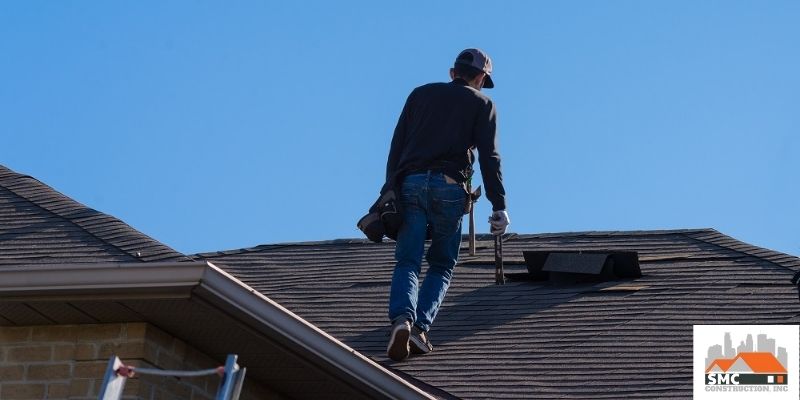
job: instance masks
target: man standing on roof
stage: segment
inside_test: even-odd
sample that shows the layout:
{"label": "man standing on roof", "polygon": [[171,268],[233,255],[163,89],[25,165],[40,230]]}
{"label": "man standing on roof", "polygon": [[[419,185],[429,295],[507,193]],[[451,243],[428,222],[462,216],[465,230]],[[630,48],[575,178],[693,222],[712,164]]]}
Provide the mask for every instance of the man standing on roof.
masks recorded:
{"label": "man standing on roof", "polygon": [[[490,218],[491,230],[494,235],[504,234],[510,222],[506,208],[497,142],[495,105],[492,100],[481,92],[481,88],[493,88],[492,63],[487,54],[478,49],[470,48],[459,53],[450,72],[451,82],[428,84],[414,89],[407,99],[394,132],[387,164],[387,187],[397,187],[403,212],[403,223],[398,233],[395,256],[397,261],[392,280],[389,303],[389,317],[393,325],[386,354],[393,360],[404,360],[410,353],[425,354],[433,350],[428,333],[448,289],[458,257],[461,238],[461,223],[468,199],[465,183],[471,179],[476,148],[487,197],[494,208]],[[418,278],[420,273],[425,241],[428,234],[432,240],[426,256],[429,266],[426,276],[420,288]]]}

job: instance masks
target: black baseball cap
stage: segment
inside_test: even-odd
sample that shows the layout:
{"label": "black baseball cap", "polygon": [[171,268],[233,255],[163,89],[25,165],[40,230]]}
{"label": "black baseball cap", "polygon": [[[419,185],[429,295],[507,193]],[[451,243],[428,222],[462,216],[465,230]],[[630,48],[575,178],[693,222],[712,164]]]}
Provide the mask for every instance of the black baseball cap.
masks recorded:
{"label": "black baseball cap", "polygon": [[494,84],[491,77],[492,67],[492,62],[489,56],[481,50],[476,48],[469,48],[460,52],[455,61],[455,64],[463,64],[471,66],[485,73],[486,76],[483,87],[486,88],[493,88]]}

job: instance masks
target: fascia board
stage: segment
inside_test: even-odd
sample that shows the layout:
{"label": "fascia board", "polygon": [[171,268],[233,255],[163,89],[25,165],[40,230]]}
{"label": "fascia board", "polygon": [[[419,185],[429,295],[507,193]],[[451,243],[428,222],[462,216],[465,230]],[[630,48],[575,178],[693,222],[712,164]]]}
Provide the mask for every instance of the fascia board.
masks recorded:
{"label": "fascia board", "polygon": [[205,269],[209,266],[204,262],[161,262],[157,263],[113,263],[91,264],[62,264],[7,266],[0,267],[0,301],[45,301],[49,299],[57,299],[63,301],[85,300],[147,298],[188,298],[191,294],[191,289],[199,285]]}

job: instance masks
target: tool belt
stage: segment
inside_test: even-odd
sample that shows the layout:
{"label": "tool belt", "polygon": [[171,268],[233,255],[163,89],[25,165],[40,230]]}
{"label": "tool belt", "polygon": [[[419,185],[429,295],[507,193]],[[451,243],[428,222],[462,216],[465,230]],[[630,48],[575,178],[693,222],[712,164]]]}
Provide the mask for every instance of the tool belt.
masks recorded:
{"label": "tool belt", "polygon": [[[423,170],[400,171],[394,176],[387,180],[378,199],[370,208],[368,213],[357,222],[357,227],[372,241],[378,243],[382,242],[384,236],[396,241],[403,220],[401,202],[398,195],[402,182],[399,178],[415,172],[422,172]],[[480,187],[473,192],[470,187],[472,171],[471,166],[465,170],[459,172],[461,179],[457,180],[445,173],[446,168],[442,167],[427,168],[423,171],[442,172],[448,183],[458,184],[466,191],[466,198],[464,208],[464,214],[469,214],[474,204],[481,195]],[[430,226],[427,235],[428,240],[431,236]]]}
{"label": "tool belt", "polygon": [[466,194],[466,199],[464,213],[465,215],[470,213],[473,209],[474,205],[478,200],[481,196],[482,192],[480,186],[473,191],[471,186],[472,178],[474,171],[470,162],[470,164],[465,170],[461,171],[461,175],[464,179],[461,184]]}

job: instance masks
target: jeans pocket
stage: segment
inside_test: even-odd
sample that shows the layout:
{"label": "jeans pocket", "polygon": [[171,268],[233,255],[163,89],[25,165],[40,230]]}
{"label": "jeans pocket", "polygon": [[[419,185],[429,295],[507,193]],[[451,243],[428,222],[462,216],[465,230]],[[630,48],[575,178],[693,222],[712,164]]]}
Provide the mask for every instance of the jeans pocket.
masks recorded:
{"label": "jeans pocket", "polygon": [[462,215],[463,217],[464,200],[448,200],[442,199],[437,202],[433,217],[433,226],[434,230],[433,234],[441,238],[445,238],[455,234],[460,234]]}
{"label": "jeans pocket", "polygon": [[465,207],[466,196],[462,196],[462,198],[456,200],[444,199],[440,200],[440,207],[443,214],[450,216],[459,216],[463,215]]}
{"label": "jeans pocket", "polygon": [[407,183],[407,182],[402,185],[400,196],[401,201],[403,205],[414,205],[418,204],[418,199],[420,190],[420,186],[415,184]]}
{"label": "jeans pocket", "polygon": [[463,211],[463,202],[466,198],[466,192],[460,184],[444,184],[446,185],[439,186],[434,189],[434,197],[440,201],[450,204],[455,204],[456,202],[460,202]]}

